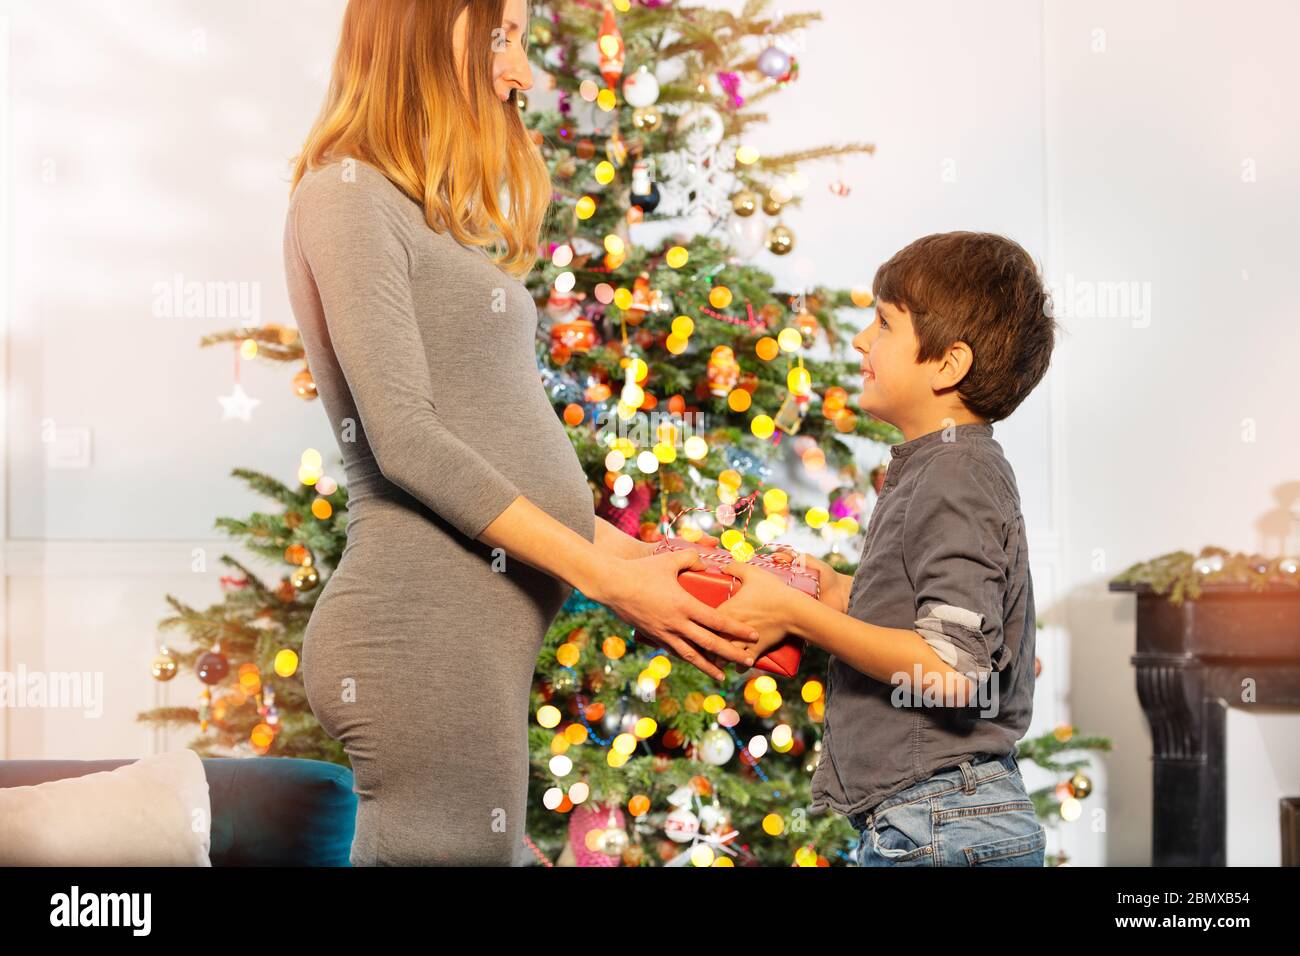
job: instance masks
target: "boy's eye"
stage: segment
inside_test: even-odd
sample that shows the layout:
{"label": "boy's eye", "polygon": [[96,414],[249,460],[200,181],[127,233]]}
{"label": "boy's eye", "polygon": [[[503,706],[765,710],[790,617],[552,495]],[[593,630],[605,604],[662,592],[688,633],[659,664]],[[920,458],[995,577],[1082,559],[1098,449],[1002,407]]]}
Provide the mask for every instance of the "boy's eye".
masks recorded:
{"label": "boy's eye", "polygon": [[882,316],[877,315],[882,328],[889,328],[888,323],[886,319]]}

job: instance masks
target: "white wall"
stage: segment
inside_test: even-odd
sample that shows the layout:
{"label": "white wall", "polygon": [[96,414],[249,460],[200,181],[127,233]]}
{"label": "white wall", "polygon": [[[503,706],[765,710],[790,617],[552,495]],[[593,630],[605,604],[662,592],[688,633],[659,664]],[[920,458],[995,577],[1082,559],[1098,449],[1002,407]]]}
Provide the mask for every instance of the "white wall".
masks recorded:
{"label": "white wall", "polygon": [[[813,166],[805,205],[786,219],[798,238],[791,257],[757,257],[789,286],[811,280],[844,286],[868,283],[876,266],[901,245],[924,233],[958,228],[998,230],[1021,241],[1057,281],[1150,283],[1151,322],[1062,317],[1069,330],[1044,385],[996,433],[1016,468],[1030,532],[1043,664],[1032,734],[1065,722],[1116,737],[1117,749],[1095,772],[1105,829],[1093,834],[1086,819],[1051,836],[1079,863],[1147,863],[1150,835],[1149,737],[1134,695],[1132,599],[1104,593],[1104,580],[1136,559],[1209,542],[1251,550],[1277,485],[1300,478],[1294,435],[1294,377],[1285,374],[1298,334],[1283,282],[1295,260],[1297,133],[1291,115],[1298,70],[1284,45],[1300,19],[1286,4],[1061,3],[1044,0],[780,3],[774,9],[820,8],[825,18],[801,38],[801,78],[766,104],[772,121],[752,139],[766,153],[832,142],[875,141],[877,153]],[[188,735],[147,740],[133,714],[161,702],[190,703],[193,689],[155,685],[146,674],[166,591],[201,605],[218,600],[219,565],[191,572],[192,549],[229,550],[211,529],[215,516],[246,514],[263,504],[228,476],[235,465],[291,476],[303,447],[335,455],[320,406],[291,396],[288,371],[245,362],[243,386],[261,402],[250,423],[221,421],[217,399],[233,386],[231,350],[197,348],[198,338],[233,321],[156,317],[153,285],[173,279],[244,282],[259,292],[261,321],[291,322],[283,285],[280,244],[289,160],[319,106],[343,0],[101,3],[53,0],[16,5],[10,26],[10,234],[5,496],[7,590],[0,667],[104,668],[108,712],[92,723],[53,712],[0,712],[0,756],[120,756],[184,743]],[[1294,717],[1230,720],[1230,807],[1274,808],[1231,813],[1230,862],[1276,862],[1276,795],[1298,792]],[[47,470],[42,424],[92,430],[91,468]],[[843,199],[825,189],[837,177],[853,187]],[[1241,182],[1242,160],[1255,160],[1257,181]],[[1245,418],[1255,421],[1256,441],[1241,441]],[[1106,52],[1091,52],[1101,28]]]}
{"label": "white wall", "polygon": [[[1110,762],[1107,858],[1112,863],[1148,863],[1151,818],[1150,741],[1133,689],[1134,598],[1105,594],[1105,579],[1136,561],[1179,548],[1195,551],[1208,544],[1277,555],[1284,545],[1260,534],[1259,523],[1276,510],[1278,486],[1300,479],[1300,450],[1296,442],[1294,357],[1300,344],[1293,283],[1300,246],[1294,230],[1300,207],[1300,132],[1293,117],[1300,72],[1289,39],[1300,25],[1300,11],[1286,3],[1149,2],[1140,4],[1095,0],[1087,4],[1047,3],[1046,32],[1050,262],[1057,281],[1133,281],[1150,284],[1150,317],[1076,317],[1060,357],[1067,464],[1059,490],[1066,507],[1066,599],[1058,610],[1074,642],[1073,712],[1079,725],[1115,736],[1118,747]],[[1229,720],[1229,863],[1279,863],[1277,797],[1300,792],[1300,716],[1254,717],[1242,711]],[[1274,759],[1259,759],[1264,740],[1273,740]],[[1242,181],[1247,162],[1254,163],[1255,181]],[[1294,534],[1286,545],[1291,554],[1300,548]]]}

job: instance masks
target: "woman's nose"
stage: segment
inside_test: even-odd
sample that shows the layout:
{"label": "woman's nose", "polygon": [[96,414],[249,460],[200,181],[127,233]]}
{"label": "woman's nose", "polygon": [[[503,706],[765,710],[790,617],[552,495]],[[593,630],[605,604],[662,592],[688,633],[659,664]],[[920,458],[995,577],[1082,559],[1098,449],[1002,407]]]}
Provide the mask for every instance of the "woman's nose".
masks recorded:
{"label": "woman's nose", "polygon": [[513,55],[505,77],[512,86],[524,91],[531,89],[533,82],[531,65],[527,55],[521,46],[517,46]]}

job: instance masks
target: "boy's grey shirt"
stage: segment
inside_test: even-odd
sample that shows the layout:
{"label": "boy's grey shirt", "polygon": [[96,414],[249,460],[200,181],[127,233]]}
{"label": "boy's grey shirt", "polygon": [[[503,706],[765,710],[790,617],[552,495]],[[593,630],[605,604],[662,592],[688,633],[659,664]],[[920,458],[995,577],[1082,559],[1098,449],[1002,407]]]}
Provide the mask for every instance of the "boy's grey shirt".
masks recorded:
{"label": "boy's grey shirt", "polygon": [[847,613],[873,625],[917,631],[936,653],[959,672],[985,675],[982,694],[965,708],[924,705],[903,687],[871,678],[832,655],[828,666],[822,752],[812,780],[812,810],[831,808],[848,815],[870,811],[885,798],[944,769],[979,756],[1011,754],[1029,726],[1033,699],[1036,624],[1024,522],[1013,471],[988,423],[953,425],[892,447],[886,477],[868,525],[862,558],[853,579]]}

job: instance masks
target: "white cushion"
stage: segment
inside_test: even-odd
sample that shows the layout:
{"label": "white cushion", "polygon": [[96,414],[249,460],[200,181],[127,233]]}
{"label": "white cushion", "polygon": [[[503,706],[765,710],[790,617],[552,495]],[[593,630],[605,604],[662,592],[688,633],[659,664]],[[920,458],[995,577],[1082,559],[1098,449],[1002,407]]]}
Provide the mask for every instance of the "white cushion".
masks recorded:
{"label": "white cushion", "polygon": [[208,786],[201,758],[193,750],[183,749],[141,759],[116,769],[28,786],[0,789],[0,866],[210,866],[211,813]]}

